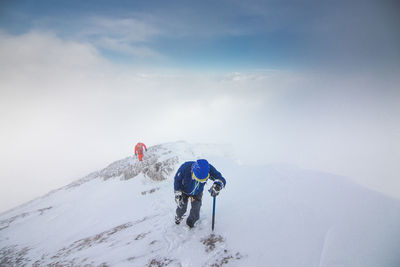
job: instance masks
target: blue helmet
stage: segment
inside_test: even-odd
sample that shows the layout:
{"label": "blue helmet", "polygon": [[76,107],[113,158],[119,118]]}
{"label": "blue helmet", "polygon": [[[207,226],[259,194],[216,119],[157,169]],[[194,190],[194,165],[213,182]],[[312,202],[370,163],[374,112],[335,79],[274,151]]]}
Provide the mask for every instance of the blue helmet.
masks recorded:
{"label": "blue helmet", "polygon": [[203,159],[198,159],[192,166],[192,178],[200,182],[206,182],[209,177],[210,166],[207,160]]}

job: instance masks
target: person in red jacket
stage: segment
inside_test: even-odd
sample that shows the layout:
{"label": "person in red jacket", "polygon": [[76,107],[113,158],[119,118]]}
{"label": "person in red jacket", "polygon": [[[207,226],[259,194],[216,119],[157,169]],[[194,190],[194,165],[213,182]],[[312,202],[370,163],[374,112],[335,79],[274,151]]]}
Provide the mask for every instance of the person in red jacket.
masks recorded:
{"label": "person in red jacket", "polygon": [[143,147],[147,153],[147,149],[146,145],[140,142],[136,144],[135,149],[135,155],[138,156],[139,161],[142,161],[143,155]]}

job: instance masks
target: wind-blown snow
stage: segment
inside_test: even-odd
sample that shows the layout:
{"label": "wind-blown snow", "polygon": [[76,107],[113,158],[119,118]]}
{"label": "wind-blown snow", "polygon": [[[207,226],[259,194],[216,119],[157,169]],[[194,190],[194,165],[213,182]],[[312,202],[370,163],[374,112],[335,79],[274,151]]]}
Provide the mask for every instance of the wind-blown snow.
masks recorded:
{"label": "wind-blown snow", "polygon": [[[46,265],[131,266],[232,266],[325,266],[400,267],[400,202],[356,185],[343,177],[285,166],[247,166],[239,164],[229,157],[230,151],[213,145],[191,145],[184,142],[177,142],[150,147],[142,163],[132,156],[122,159],[69,185],[0,215],[0,266]],[[194,229],[189,229],[184,223],[178,226],[174,224],[175,203],[173,199],[173,176],[182,162],[206,157],[227,179],[227,186],[216,199],[216,221],[215,232],[211,231],[212,198],[204,191],[201,218]]]}

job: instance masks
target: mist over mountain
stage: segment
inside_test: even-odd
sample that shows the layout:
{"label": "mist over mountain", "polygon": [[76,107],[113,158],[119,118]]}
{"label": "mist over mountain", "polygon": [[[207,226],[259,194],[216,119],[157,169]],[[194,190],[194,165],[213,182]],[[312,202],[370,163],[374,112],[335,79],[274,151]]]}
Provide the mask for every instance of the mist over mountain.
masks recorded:
{"label": "mist over mountain", "polygon": [[[134,156],[119,160],[72,183],[6,212],[0,214],[0,266],[230,266],[325,266],[400,267],[400,228],[400,201],[357,185],[344,177],[285,165],[248,166],[236,161],[229,147],[224,146],[177,142],[150,146],[141,163]],[[192,230],[184,224],[174,225],[175,205],[173,197],[173,179],[176,171],[184,161],[205,158],[220,171],[228,183],[216,200],[216,219],[215,230],[211,232],[212,199],[205,189],[200,219]],[[210,181],[205,188],[212,186]]]}

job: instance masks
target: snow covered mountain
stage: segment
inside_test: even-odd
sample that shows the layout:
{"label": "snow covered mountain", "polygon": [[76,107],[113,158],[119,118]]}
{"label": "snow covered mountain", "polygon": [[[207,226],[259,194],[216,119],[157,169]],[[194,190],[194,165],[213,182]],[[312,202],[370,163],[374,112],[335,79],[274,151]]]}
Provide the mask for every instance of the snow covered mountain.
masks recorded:
{"label": "snow covered mountain", "polygon": [[[117,161],[100,171],[94,172],[77,181],[0,215],[0,266],[223,266],[265,266],[300,267],[325,266],[400,267],[400,200],[392,199],[354,184],[345,178],[319,172],[278,165],[260,166],[244,166],[231,159],[229,150],[213,145],[193,145],[183,142],[177,142],[150,147],[142,163],[131,157]],[[174,225],[175,204],[173,194],[173,176],[182,162],[206,157],[227,179],[227,186],[217,198],[215,232],[211,231],[212,198],[205,192],[199,221],[192,230],[184,224]]]}

